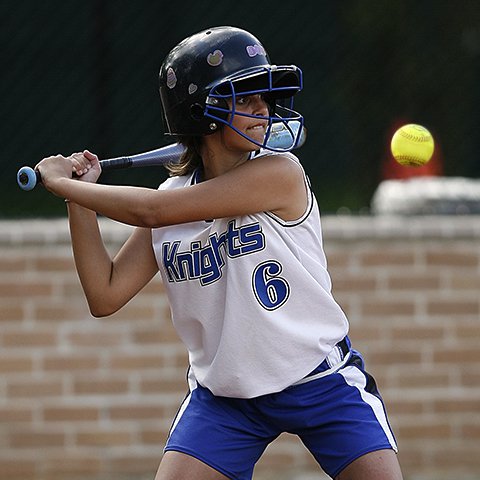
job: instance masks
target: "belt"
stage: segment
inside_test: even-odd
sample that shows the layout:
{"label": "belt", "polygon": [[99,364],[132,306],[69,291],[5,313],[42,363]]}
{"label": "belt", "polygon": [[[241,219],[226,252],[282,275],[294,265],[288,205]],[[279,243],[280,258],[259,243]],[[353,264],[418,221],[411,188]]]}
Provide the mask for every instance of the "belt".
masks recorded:
{"label": "belt", "polygon": [[350,340],[346,336],[344,339],[337,343],[329,354],[315,369],[302,379],[290,385],[294,386],[309,382],[329,375],[339,370],[350,360],[351,348]]}

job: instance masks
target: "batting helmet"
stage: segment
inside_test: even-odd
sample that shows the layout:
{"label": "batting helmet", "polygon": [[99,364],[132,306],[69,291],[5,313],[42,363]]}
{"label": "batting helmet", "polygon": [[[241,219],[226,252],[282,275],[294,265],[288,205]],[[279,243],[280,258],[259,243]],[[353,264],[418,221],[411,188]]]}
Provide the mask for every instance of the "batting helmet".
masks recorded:
{"label": "batting helmet", "polygon": [[[302,71],[294,65],[282,66],[272,65],[266,52],[259,40],[247,31],[233,27],[217,27],[200,32],[185,39],[172,49],[165,59],[161,67],[159,76],[161,101],[167,134],[178,135],[201,136],[214,133],[225,124],[260,147],[265,147],[273,127],[280,123],[292,132],[292,144],[287,148],[282,148],[281,151],[289,150],[297,145],[304,118],[293,109],[293,96],[302,89]],[[232,124],[235,115],[254,116],[235,111],[235,97],[261,94],[270,107],[268,116],[260,117],[269,121],[264,141],[260,144],[235,128]],[[229,106],[227,98],[232,99]]]}

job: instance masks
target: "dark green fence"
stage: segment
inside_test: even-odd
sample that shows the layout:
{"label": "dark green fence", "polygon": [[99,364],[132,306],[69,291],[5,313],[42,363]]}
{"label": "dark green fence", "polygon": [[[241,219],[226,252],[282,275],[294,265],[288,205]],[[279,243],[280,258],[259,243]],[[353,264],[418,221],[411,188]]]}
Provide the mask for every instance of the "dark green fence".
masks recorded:
{"label": "dark green fence", "polygon": [[[477,1],[405,0],[328,0],[279,2],[225,1],[138,1],[92,0],[0,0],[1,107],[2,117],[0,156],[2,175],[0,217],[64,215],[64,204],[41,189],[25,193],[16,186],[16,171],[24,164],[33,165],[43,157],[60,152],[66,154],[88,148],[104,157],[145,151],[171,142],[164,137],[157,86],[157,73],[163,57],[178,41],[194,32],[216,25],[236,25],[251,31],[263,41],[274,63],[294,63],[303,68],[306,85],[295,105],[305,115],[309,133],[306,145],[298,152],[310,176],[323,211],[332,212],[344,206],[356,212],[369,207],[372,194],[382,177],[382,165],[388,155],[388,145],[393,126],[401,122],[422,123],[434,132],[445,175],[477,177],[480,173],[478,126],[480,122],[480,9]],[[161,168],[105,173],[102,182],[156,186],[166,175]]]}

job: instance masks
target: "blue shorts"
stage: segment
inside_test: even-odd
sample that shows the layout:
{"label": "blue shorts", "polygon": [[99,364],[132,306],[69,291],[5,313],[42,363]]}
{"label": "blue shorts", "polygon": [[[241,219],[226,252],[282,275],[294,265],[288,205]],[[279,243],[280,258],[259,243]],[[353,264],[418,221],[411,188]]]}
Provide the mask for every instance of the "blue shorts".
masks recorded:
{"label": "blue shorts", "polygon": [[359,353],[349,349],[349,343],[347,338],[348,350],[339,349],[303,380],[280,392],[249,399],[239,399],[215,396],[207,389],[199,385],[185,399],[174,422],[164,451],[178,451],[194,457],[231,479],[250,480],[256,463],[268,445],[284,432],[298,435],[324,471],[333,478],[355,459],[372,451],[384,449],[397,449],[393,434],[389,426],[383,403],[373,378],[365,372],[363,359]]}

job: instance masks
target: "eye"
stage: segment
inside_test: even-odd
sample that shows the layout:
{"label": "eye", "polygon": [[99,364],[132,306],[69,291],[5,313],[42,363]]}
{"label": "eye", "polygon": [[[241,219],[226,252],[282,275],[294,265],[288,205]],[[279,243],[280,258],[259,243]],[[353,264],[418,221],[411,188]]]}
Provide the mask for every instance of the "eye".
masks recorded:
{"label": "eye", "polygon": [[242,97],[237,97],[236,100],[236,104],[239,105],[243,106],[248,104],[249,98],[248,96],[244,96]]}

